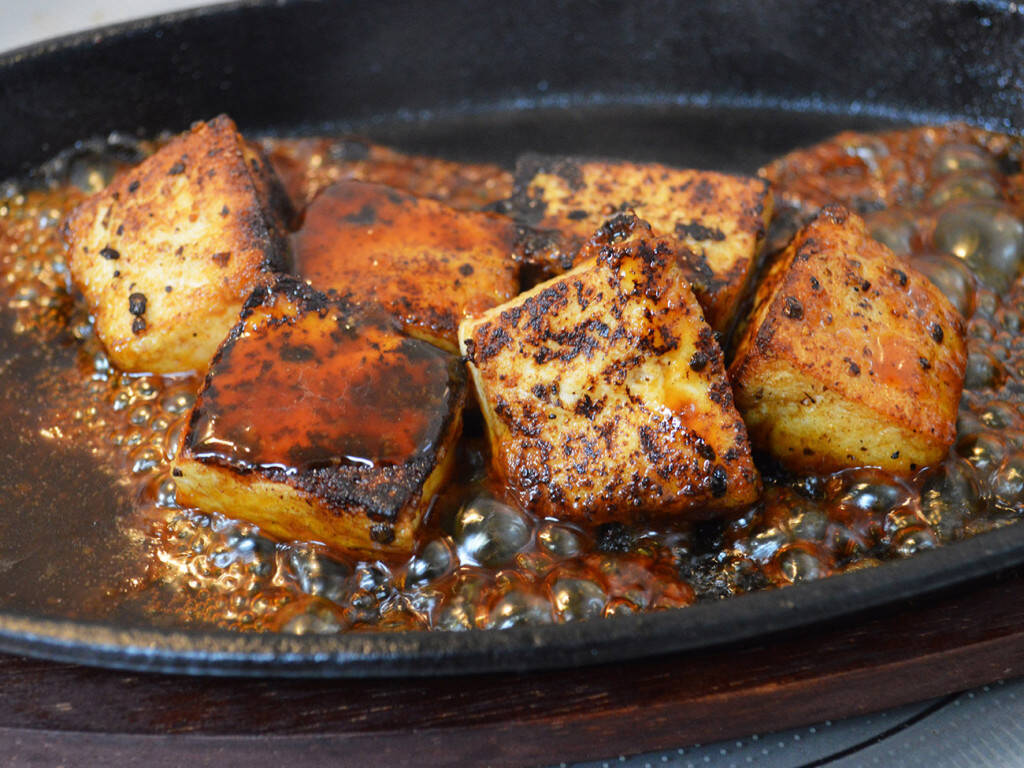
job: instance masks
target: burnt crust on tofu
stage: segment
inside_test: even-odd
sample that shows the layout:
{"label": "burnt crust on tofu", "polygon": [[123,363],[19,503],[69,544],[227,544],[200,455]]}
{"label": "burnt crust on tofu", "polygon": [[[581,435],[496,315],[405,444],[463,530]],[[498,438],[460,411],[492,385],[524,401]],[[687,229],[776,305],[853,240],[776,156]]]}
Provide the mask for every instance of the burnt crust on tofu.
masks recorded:
{"label": "burnt crust on tofu", "polygon": [[497,214],[457,210],[437,201],[419,197],[383,185],[344,180],[323,191],[307,210],[303,228],[292,237],[297,274],[324,290],[332,288],[358,302],[371,301],[379,303],[393,313],[408,332],[454,352],[457,348],[457,328],[463,317],[481,312],[518,294],[518,265],[512,257],[516,228],[510,220]]}
{"label": "burnt crust on tofu", "polygon": [[742,421],[735,410],[720,349],[683,277],[670,246],[654,237],[648,225],[625,213],[608,221],[585,248],[580,266],[460,326],[460,341],[475,380],[487,424],[496,468],[525,506],[544,514],[593,522],[629,519],[657,514],[699,517],[752,502],[761,490]]}
{"label": "burnt crust on tofu", "polygon": [[[290,262],[286,229],[295,212],[261,151],[245,143],[231,119],[222,115],[170,140],[155,154],[123,173],[73,211],[63,223],[63,234],[68,247],[71,277],[95,317],[97,333],[115,364],[126,370],[162,373],[204,369],[222,339],[237,319],[239,307],[255,286],[272,280],[273,273],[287,269]],[[144,296],[143,311],[137,311],[139,304],[129,296]]]}
{"label": "burnt crust on tofu", "polygon": [[512,191],[512,174],[497,165],[461,163],[434,157],[407,155],[356,136],[335,139],[267,139],[262,143],[290,193],[299,205],[307,206],[326,188],[339,181],[351,180],[382,184],[423,197],[434,199],[461,210],[480,210],[509,196]]}
{"label": "burnt crust on tofu", "polygon": [[766,271],[730,368],[738,405],[745,418],[753,444],[796,472],[826,472],[854,466],[877,466],[897,474],[907,474],[942,459],[955,437],[956,416],[966,367],[965,322],[933,283],[868,235],[863,219],[838,204],[825,206]]}
{"label": "burnt crust on tofu", "polygon": [[560,157],[526,154],[517,162],[515,192],[503,208],[530,234],[523,237],[519,256],[527,264],[539,264],[555,275],[581,260],[580,249],[605,219],[631,211],[651,224],[655,233],[666,240],[676,253],[712,328],[724,334],[731,330],[736,308],[746,290],[758,262],[773,204],[768,184],[763,179],[712,172],[680,169],[653,163],[626,163],[593,158]]}
{"label": "burnt crust on tofu", "polygon": [[[465,373],[459,360],[424,342],[404,336],[386,313],[317,291],[298,279],[280,276],[274,285],[257,289],[245,303],[240,319],[214,358],[187,423],[176,465],[185,475],[178,480],[184,503],[197,503],[205,509],[218,507],[188,483],[198,464],[242,485],[258,482],[269,500],[265,509],[216,509],[258,524],[272,534],[287,538],[313,537],[340,546],[368,549],[404,550],[411,547],[411,537],[425,508],[447,473],[466,395]],[[273,488],[291,489],[276,497]],[[259,508],[261,495],[251,500]]]}

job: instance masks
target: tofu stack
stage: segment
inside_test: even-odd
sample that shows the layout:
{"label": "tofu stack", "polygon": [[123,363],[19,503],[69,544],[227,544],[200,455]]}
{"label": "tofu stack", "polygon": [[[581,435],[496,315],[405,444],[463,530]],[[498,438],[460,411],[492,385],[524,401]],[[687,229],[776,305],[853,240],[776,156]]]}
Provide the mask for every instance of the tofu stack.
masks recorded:
{"label": "tofu stack", "polygon": [[751,458],[745,427],[734,406],[720,350],[670,246],[634,215],[621,215],[608,222],[580,252],[578,267],[460,325],[459,337],[487,424],[494,465],[523,505],[545,515],[588,522],[630,519],[650,514],[704,516],[753,502],[760,492],[760,480]]}

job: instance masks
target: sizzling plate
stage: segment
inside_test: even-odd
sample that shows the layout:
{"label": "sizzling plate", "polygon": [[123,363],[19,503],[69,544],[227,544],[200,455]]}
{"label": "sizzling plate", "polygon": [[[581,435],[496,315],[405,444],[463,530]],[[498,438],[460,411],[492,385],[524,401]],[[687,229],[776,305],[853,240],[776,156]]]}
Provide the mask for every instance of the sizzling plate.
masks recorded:
{"label": "sizzling plate", "polygon": [[[397,2],[238,4],[154,19],[62,39],[0,57],[0,178],[22,172],[76,140],[116,129],[150,133],[183,128],[192,120],[228,111],[246,131],[358,130],[405,148],[465,158],[509,160],[523,149],[610,154],[722,169],[752,170],[770,156],[844,128],[961,118],[1007,131],[1024,127],[1024,14],[994,3],[915,3],[905,7],[899,24],[890,21],[889,3],[746,3],[637,5],[529,2],[498,9],[467,1],[425,5]],[[626,659],[739,641],[842,616],[986,576],[1024,561],[1024,526],[1012,526],[906,560],[813,583],[663,613],[500,632],[373,634],[302,637],[135,628],[0,611],[0,650],[111,666],[215,674],[341,675],[406,675],[537,668]]]}

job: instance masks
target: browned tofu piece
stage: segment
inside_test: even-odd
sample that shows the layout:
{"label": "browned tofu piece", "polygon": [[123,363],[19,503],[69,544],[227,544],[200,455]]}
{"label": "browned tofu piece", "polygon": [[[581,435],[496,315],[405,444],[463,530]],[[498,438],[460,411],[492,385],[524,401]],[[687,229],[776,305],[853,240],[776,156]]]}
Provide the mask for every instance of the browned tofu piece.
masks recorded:
{"label": "browned tofu piece", "polygon": [[433,200],[418,197],[381,185],[349,181],[330,186],[308,207],[302,229],[292,237],[296,272],[321,290],[334,290],[358,302],[377,301],[394,314],[409,333],[456,352],[458,323],[466,316],[480,312],[512,298],[518,291],[518,266],[511,254],[516,229],[510,220],[496,214],[460,211]]}
{"label": "browned tofu piece", "polygon": [[400,334],[391,317],[329,298],[294,278],[281,278],[274,287],[258,289],[247,302],[240,320],[218,351],[192,411],[173,468],[179,502],[249,521],[269,534],[284,539],[318,540],[339,548],[375,551],[410,551],[422,515],[450,472],[466,394],[465,375],[459,359],[425,342]]}
{"label": "browned tofu piece", "polygon": [[341,180],[356,180],[384,184],[420,196],[439,200],[458,209],[476,210],[510,196],[512,191],[512,174],[497,165],[461,163],[435,157],[407,155],[358,137],[348,137],[337,139],[268,139],[263,142],[273,164],[297,204],[306,206],[325,188]]}
{"label": "browned tofu piece", "polygon": [[655,238],[646,224],[624,214],[611,220],[583,251],[581,265],[460,326],[460,343],[470,365],[487,425],[495,466],[523,504],[545,515],[595,522],[658,514],[700,518],[756,500],[760,479],[753,465],[744,425],[735,409],[720,350],[667,242]]}
{"label": "browned tofu piece", "polygon": [[759,174],[771,182],[779,208],[792,208],[809,215],[828,203],[838,202],[863,215],[888,207],[916,204],[927,197],[933,182],[956,172],[979,171],[983,174],[997,169],[997,158],[1003,158],[1019,169],[1024,147],[1022,137],[992,132],[961,123],[950,123],[940,126],[926,126],[875,133],[843,132],[822,142],[790,152],[760,169]]}
{"label": "browned tofu piece", "polygon": [[[565,268],[579,261],[578,250],[608,217],[630,209],[651,226],[685,262],[683,268],[713,329],[726,334],[731,328],[737,308],[756,267],[773,205],[767,183],[760,179],[714,172],[671,168],[665,165],[546,157],[527,155],[516,165],[516,193],[509,204],[511,215],[522,224],[541,232],[524,240],[524,258]],[[555,231],[559,236],[544,238],[543,232]]]}
{"label": "browned tofu piece", "polygon": [[242,305],[255,286],[272,281],[272,272],[287,266],[287,240],[283,229],[292,212],[283,191],[261,153],[246,145],[231,119],[221,116],[207,123],[199,122],[76,208],[64,223],[72,277],[95,319],[96,331],[114,363],[124,370],[162,373],[204,369],[237,318]]}
{"label": "browned tofu piece", "polygon": [[800,231],[758,288],[750,321],[739,342],[730,373],[737,402],[755,447],[772,455],[788,468],[801,472],[825,472],[853,466],[877,466],[895,473],[908,473],[942,459],[955,437],[956,416],[965,372],[964,321],[936,286],[883,245],[869,238],[863,220],[839,205],[830,205]]}

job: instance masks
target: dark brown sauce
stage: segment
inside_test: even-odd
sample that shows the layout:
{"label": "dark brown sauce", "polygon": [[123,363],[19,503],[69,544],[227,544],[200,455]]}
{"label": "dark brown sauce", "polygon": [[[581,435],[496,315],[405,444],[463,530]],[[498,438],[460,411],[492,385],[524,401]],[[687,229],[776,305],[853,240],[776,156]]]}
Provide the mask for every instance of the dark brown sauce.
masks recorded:
{"label": "dark brown sauce", "polygon": [[247,323],[245,331],[226,346],[213,366],[214,375],[200,397],[187,448],[198,460],[246,469],[272,467],[291,474],[329,466],[399,464],[430,450],[441,437],[446,421],[450,383],[450,357],[427,344],[400,336],[385,318],[374,318],[332,309],[319,316],[316,311],[280,325],[272,316]]}
{"label": "dark brown sauce", "polygon": [[[457,458],[458,476],[436,500],[422,528],[414,556],[373,560],[306,542],[272,542],[249,524],[177,505],[169,464],[200,381],[194,377],[131,376],[111,368],[79,303],[65,290],[65,268],[56,223],[84,194],[65,183],[0,202],[0,293],[4,300],[0,338],[0,425],[6,434],[0,480],[6,498],[0,514],[0,608],[86,618],[107,618],[162,627],[209,626],[245,630],[308,632],[497,627],[671,608],[875,565],[1013,522],[1024,512],[1024,295],[1012,276],[995,287],[1010,286],[1002,297],[984,283],[975,290],[963,263],[937,252],[935,230],[956,246],[955,213],[980,195],[1007,194],[1006,177],[987,167],[988,186],[950,176],[941,168],[914,180],[922,191],[908,193],[875,216],[876,236],[904,248],[970,317],[968,386],[961,404],[957,446],[942,464],[903,481],[872,469],[854,469],[819,478],[795,478],[767,469],[767,490],[760,501],[731,522],[637,526],[611,524],[591,529],[535,517],[505,502],[503,491],[488,474],[482,427],[471,413]],[[382,391],[379,375],[361,379],[346,375],[356,364],[326,368],[318,381],[278,388],[258,379],[262,361],[237,370],[232,406],[211,415],[197,444],[232,461],[302,465],[398,456],[422,448],[434,428],[428,421],[403,422],[410,405],[443,397],[432,376],[417,384],[421,361],[411,359],[396,377],[415,385]],[[279,413],[282,424],[337,424],[304,456],[291,455],[284,430],[255,443],[244,428],[254,414]],[[321,340],[301,328],[277,357],[299,363]],[[317,174],[332,179],[323,157],[285,140],[275,146],[300,158],[319,157]],[[326,422],[318,394],[326,386],[340,393]],[[240,385],[255,378],[261,385],[248,395]],[[391,156],[389,174],[405,167]],[[974,260],[984,278],[992,265]]]}

